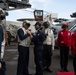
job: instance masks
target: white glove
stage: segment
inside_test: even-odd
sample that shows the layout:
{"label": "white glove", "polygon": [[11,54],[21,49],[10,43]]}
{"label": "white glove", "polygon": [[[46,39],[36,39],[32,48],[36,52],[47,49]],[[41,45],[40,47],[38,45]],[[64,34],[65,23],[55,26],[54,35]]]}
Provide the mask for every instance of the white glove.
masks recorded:
{"label": "white glove", "polygon": [[52,50],[54,50],[54,46],[52,46]]}

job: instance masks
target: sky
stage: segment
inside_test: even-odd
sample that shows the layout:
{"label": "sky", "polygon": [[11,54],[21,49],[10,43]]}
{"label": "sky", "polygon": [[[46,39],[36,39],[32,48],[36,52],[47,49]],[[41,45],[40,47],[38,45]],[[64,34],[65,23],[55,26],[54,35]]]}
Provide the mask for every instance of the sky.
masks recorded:
{"label": "sky", "polygon": [[23,9],[19,10],[21,9],[17,10],[8,11],[9,15],[9,16],[6,17],[6,20],[16,21],[17,19],[24,18],[33,18],[34,17],[33,14],[34,9],[44,10],[45,11],[54,13],[58,13],[58,18],[62,18],[71,19],[70,15],[74,12],[76,12],[76,0],[29,0],[29,3],[32,5],[30,9]]}

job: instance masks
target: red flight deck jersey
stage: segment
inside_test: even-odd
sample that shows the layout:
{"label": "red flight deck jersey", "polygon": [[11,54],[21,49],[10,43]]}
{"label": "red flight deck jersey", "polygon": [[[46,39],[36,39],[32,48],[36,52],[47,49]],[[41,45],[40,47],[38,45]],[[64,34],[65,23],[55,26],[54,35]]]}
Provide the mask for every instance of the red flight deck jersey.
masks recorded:
{"label": "red flight deck jersey", "polygon": [[72,39],[71,50],[72,54],[76,54],[76,33],[75,31],[72,35]]}
{"label": "red flight deck jersey", "polygon": [[71,46],[71,32],[68,30],[60,30],[58,33],[58,37],[57,42],[59,47],[64,45],[65,46],[69,46],[67,47]]}

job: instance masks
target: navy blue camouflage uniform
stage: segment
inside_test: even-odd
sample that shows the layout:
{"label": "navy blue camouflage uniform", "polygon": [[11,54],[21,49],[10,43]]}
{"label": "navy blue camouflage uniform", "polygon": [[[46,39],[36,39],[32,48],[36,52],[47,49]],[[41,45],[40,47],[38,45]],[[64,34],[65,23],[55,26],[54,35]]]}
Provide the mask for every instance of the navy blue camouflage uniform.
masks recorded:
{"label": "navy blue camouflage uniform", "polygon": [[36,74],[34,75],[43,75],[43,71],[42,58],[43,48],[43,44],[44,38],[43,40],[44,36],[44,31],[42,30],[38,30],[33,36],[32,41],[33,41],[35,46],[34,47],[34,59],[36,66]]}

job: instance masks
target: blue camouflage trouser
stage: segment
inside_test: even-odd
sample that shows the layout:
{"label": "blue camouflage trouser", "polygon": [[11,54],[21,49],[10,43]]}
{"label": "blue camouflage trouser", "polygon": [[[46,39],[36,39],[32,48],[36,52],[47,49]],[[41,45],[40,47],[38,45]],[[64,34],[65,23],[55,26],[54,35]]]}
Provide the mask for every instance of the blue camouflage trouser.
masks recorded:
{"label": "blue camouflage trouser", "polygon": [[42,60],[42,56],[43,50],[41,46],[35,46],[34,49],[34,57],[35,55],[34,59],[35,57],[34,61],[35,59],[36,69],[36,74],[34,75],[43,75],[43,69]]}

